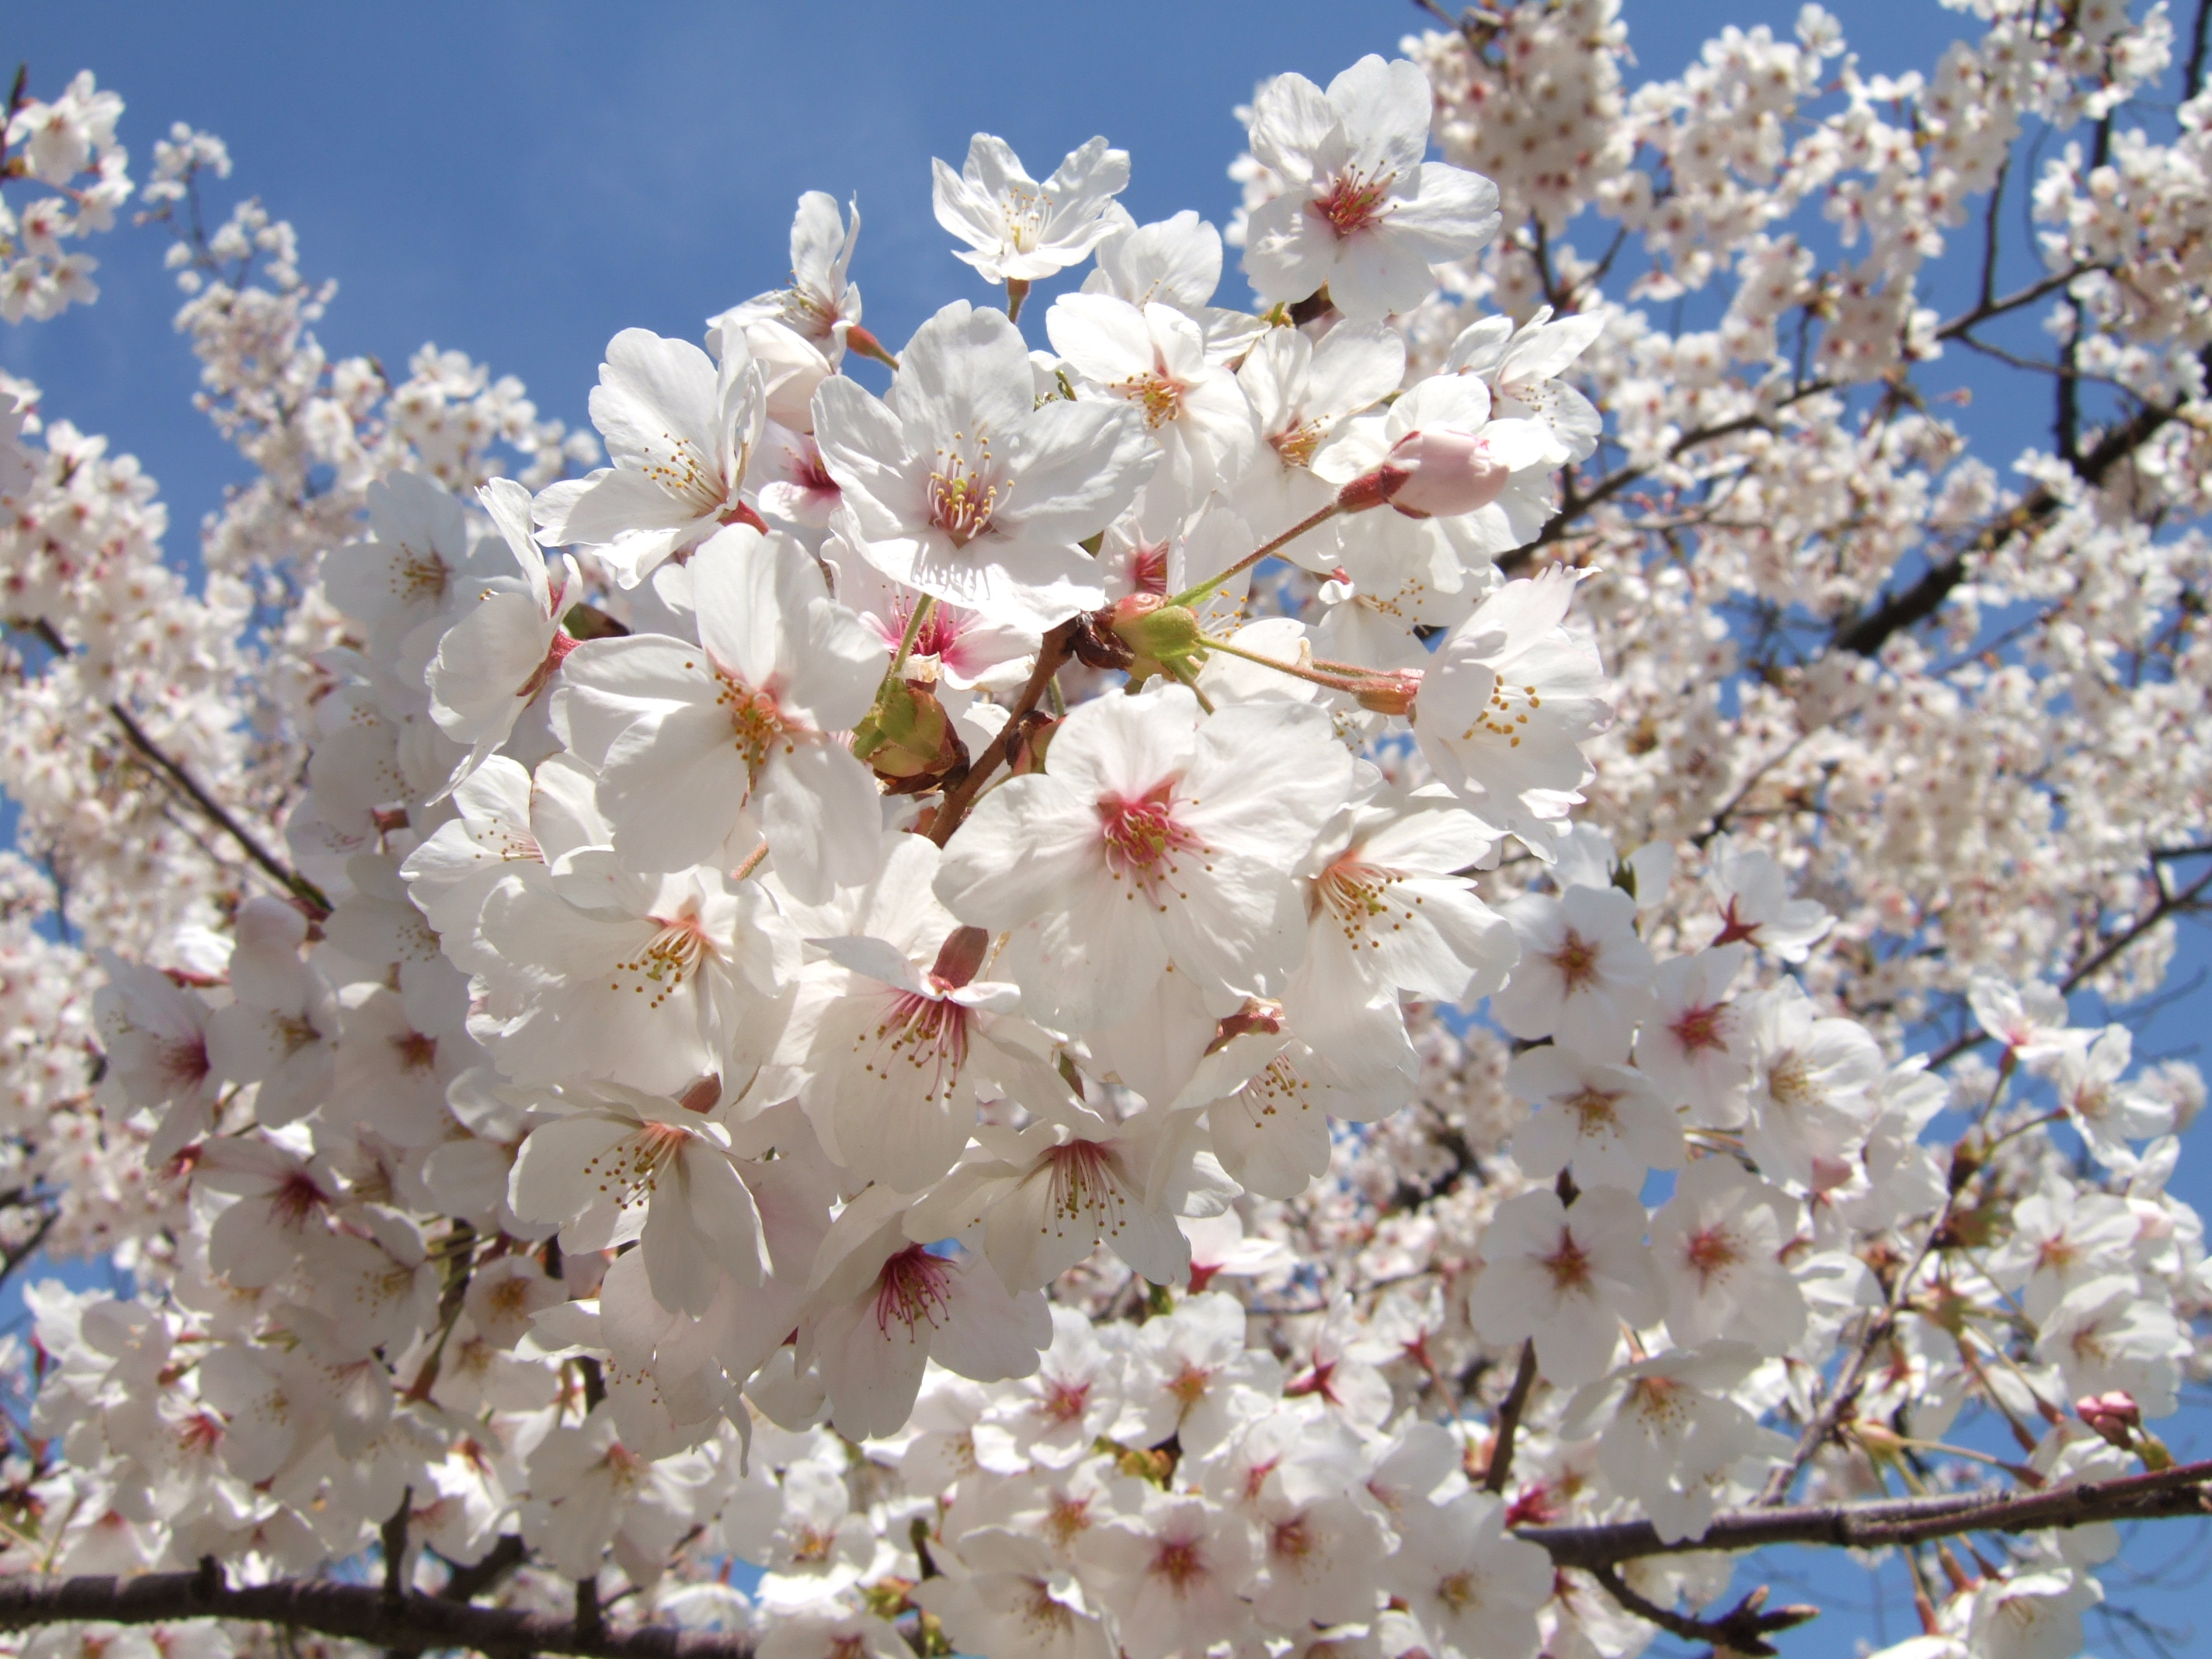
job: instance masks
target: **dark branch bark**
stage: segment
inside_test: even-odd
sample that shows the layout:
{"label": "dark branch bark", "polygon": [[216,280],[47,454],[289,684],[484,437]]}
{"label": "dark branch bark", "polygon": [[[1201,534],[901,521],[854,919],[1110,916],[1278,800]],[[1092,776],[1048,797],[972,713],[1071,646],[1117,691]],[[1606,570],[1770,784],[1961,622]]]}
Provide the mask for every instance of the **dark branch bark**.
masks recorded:
{"label": "dark branch bark", "polygon": [[1025,716],[1036,708],[1060,667],[1069,661],[1080,618],[1071,618],[1045,634],[1035,668],[999,735],[978,756],[963,781],[939,802],[929,837],[942,848],[960,824],[990,774],[1009,757],[1012,744],[1018,740]]}
{"label": "dark branch bark", "polygon": [[1685,1639],[1711,1643],[1717,1650],[1755,1659],[1774,1659],[1779,1651],[1764,1638],[1807,1622],[1818,1615],[1819,1608],[1790,1605],[1769,1613],[1763,1611],[1769,1590],[1764,1585],[1752,1591],[1728,1613],[1715,1620],[1691,1617],[1650,1601],[1627,1585],[1613,1567],[1592,1568],[1592,1575],[1620,1607],[1639,1618]]}
{"label": "dark branch bark", "polygon": [[[585,1659],[753,1659],[750,1638],[649,1626],[624,1631],[416,1594],[391,1596],[380,1586],[307,1580],[231,1589],[210,1560],[198,1572],[0,1581],[0,1631],[72,1622],[143,1625],[210,1618],[278,1625],[406,1651],[468,1647],[493,1659],[525,1659],[532,1653],[574,1655]],[[1686,1552],[1739,1552],[1787,1543],[1868,1549],[1978,1532],[2015,1534],[2092,1524],[2212,1514],[2203,1486],[2212,1480],[2212,1460],[2148,1474],[2038,1492],[1895,1499],[1859,1504],[1757,1509],[1721,1514],[1700,1539],[1663,1541],[1649,1522],[1520,1528],[1516,1534],[1546,1549],[1557,1565],[1598,1572],[1638,1559]]]}
{"label": "dark branch bark", "polygon": [[[1886,599],[1872,609],[1838,623],[1831,646],[1862,655],[1875,655],[1892,635],[1929,618],[1968,574],[1974,562],[2010,538],[2040,526],[2057,514],[2062,503],[2057,495],[2039,486],[1952,557],[1931,564],[1913,585]],[[2174,409],[2148,405],[2130,420],[2108,430],[2092,449],[2076,462],[2075,470],[2085,483],[2096,487],[2113,467],[2133,454],[2177,416]]]}
{"label": "dark branch bark", "polygon": [[1516,1534],[1547,1549],[1558,1566],[1593,1570],[1650,1556],[1698,1551],[1739,1552],[1787,1543],[1859,1548],[1910,1544],[1979,1531],[2015,1534],[2095,1523],[2212,1514],[2203,1487],[2212,1478],[2212,1462],[2201,1462],[2154,1473],[2033,1493],[1906,1498],[1860,1504],[1756,1508],[1721,1514],[1701,1539],[1663,1542],[1649,1522],[1520,1528]]}
{"label": "dark branch bark", "polygon": [[1483,1484],[1486,1490],[1493,1493],[1503,1492],[1510,1477],[1518,1425],[1536,1379],[1537,1365],[1532,1338],[1524,1342],[1513,1382],[1498,1413],[1495,1437]]}
{"label": "dark branch bark", "polygon": [[494,1659],[525,1659],[533,1652],[581,1656],[586,1659],[752,1659],[750,1638],[680,1631],[668,1626],[583,1632],[572,1621],[419,1595],[391,1598],[380,1587],[310,1581],[230,1589],[205,1570],[196,1573],[152,1574],[130,1579],[91,1576],[56,1580],[16,1579],[0,1583],[0,1629],[16,1630],[67,1621],[141,1625],[216,1618],[290,1626],[393,1650],[469,1648]]}
{"label": "dark branch bark", "polygon": [[245,854],[314,913],[318,920],[331,914],[330,902],[317,886],[293,871],[201,787],[185,768],[156,745],[120,702],[108,704],[108,712],[123,730],[131,744],[205,816],[229,836]]}

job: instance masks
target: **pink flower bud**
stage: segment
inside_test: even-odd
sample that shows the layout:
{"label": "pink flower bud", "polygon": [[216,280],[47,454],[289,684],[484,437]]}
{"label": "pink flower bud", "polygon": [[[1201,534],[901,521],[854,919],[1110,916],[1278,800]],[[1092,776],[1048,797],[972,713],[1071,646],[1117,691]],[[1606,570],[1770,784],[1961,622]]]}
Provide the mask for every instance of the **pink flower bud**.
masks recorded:
{"label": "pink flower bud", "polygon": [[1401,514],[1414,517],[1451,516],[1474,511],[1496,501],[1510,477],[1510,469],[1488,458],[1487,446],[1478,434],[1458,430],[1442,429],[1410,432],[1394,446],[1382,470],[1404,473],[1404,480],[1389,495],[1389,504]]}
{"label": "pink flower bud", "polygon": [[1354,695],[1360,707],[1370,711],[1395,715],[1409,714],[1419,690],[1424,677],[1423,670],[1398,670],[1370,677],[1359,684]]}
{"label": "pink flower bud", "polygon": [[2075,1402],[2075,1411],[2086,1425],[2111,1443],[2125,1450],[2131,1446],[2132,1431],[2141,1426],[2141,1413],[2137,1403],[2125,1392],[2115,1390],[2099,1396],[2083,1396]]}

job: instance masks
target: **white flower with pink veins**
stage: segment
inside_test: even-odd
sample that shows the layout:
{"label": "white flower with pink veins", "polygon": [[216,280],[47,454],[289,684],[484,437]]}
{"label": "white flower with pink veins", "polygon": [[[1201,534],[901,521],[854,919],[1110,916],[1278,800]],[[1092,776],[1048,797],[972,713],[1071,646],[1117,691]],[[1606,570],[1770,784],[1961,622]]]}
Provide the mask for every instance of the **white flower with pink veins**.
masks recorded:
{"label": "white flower with pink veins", "polygon": [[1624,1322],[1636,1329],[1655,1322],[1658,1309],[1644,1243],[1645,1212],[1635,1195],[1618,1188],[1595,1187],[1583,1190],[1571,1206],[1549,1190],[1526,1191],[1499,1206],[1479,1242],[1484,1267],[1468,1294],[1468,1316],[1486,1341],[1503,1344],[1533,1337],[1540,1370],[1547,1380],[1565,1387],[1594,1382],[1611,1367]]}
{"label": "white flower with pink veins", "polygon": [[955,301],[921,325],[905,349],[891,392],[881,401],[844,376],[826,380],[815,394],[815,433],[824,465],[846,496],[839,532],[887,576],[941,600],[1017,625],[1046,628],[1104,602],[1100,568],[1078,544],[1103,530],[1130,502],[1157,460],[1140,413],[1121,403],[1036,401],[1034,373],[1023,337],[1004,315]]}
{"label": "white flower with pink veins", "polygon": [[1610,726],[1613,717],[1603,665],[1589,637],[1564,625],[1577,577],[1562,566],[1552,566],[1534,580],[1510,581],[1480,605],[1438,648],[1410,712],[1419,747],[1440,779],[1498,834],[1512,833],[1543,858],[1595,773],[1580,746]]}
{"label": "white flower with pink veins", "polygon": [[520,570],[520,578],[504,575],[469,583],[459,597],[465,612],[443,635],[428,670],[431,717],[448,738],[471,749],[453,775],[456,781],[471,775],[507,742],[520,716],[547,688],[577,641],[560,626],[579,583],[574,561],[563,554],[556,576],[531,533],[529,493],[512,479],[501,478],[479,489],[479,498]]}
{"label": "white flower with pink veins", "polygon": [[1505,1533],[1505,1504],[1486,1492],[1465,1492],[1445,1504],[1407,1504],[1395,1518],[1401,1542],[1384,1567],[1382,1585],[1402,1599],[1438,1652],[1464,1659],[1529,1659],[1538,1646],[1537,1612],[1553,1595],[1556,1574],[1550,1558],[1540,1547]]}
{"label": "white flower with pink veins", "polygon": [[1088,1610],[1079,1583],[1054,1562],[1050,1548],[1039,1538],[1000,1528],[971,1530],[959,1540],[960,1559],[970,1571],[958,1576],[939,1575],[915,1587],[910,1597],[943,1623],[946,1632],[963,1652],[1022,1654],[1030,1659],[1113,1659],[1115,1650],[1101,1620]]}
{"label": "white flower with pink veins", "polygon": [[1445,791],[1410,793],[1388,787],[1340,816],[1303,872],[1309,918],[1308,944],[1303,964],[1284,998],[1295,1025],[1320,1028],[1329,1013],[1385,995],[1458,1004],[1489,994],[1499,988],[1518,959],[1520,947],[1510,926],[1476,896],[1474,883],[1458,872],[1491,861],[1497,842]]}
{"label": "white flower with pink veins", "polygon": [[1250,129],[1251,152],[1283,184],[1283,193],[1254,209],[1247,233],[1246,271],[1264,300],[1295,303],[1326,287],[1337,308],[1354,321],[1376,319],[1419,305],[1435,286],[1430,264],[1468,258],[1495,237],[1501,222],[1497,189],[1486,178],[1442,163],[1425,161],[1433,105],[1429,81],[1417,65],[1370,54],[1333,79],[1326,93],[1300,74],[1282,74],[1264,86],[1255,99]]}
{"label": "white flower with pink veins", "polygon": [[[1330,503],[1336,488],[1313,471],[1314,459],[1349,419],[1401,389],[1407,354],[1403,339],[1378,324],[1339,324],[1316,343],[1298,328],[1271,328],[1250,348],[1236,374],[1254,410],[1266,450],[1235,489],[1237,507],[1262,535],[1273,537]],[[1300,539],[1285,547],[1285,556],[1324,572],[1328,566],[1309,562],[1327,542]]]}
{"label": "white flower with pink veins", "polygon": [[799,1363],[817,1364],[837,1430],[852,1440],[894,1433],[908,1420],[928,1360],[976,1382],[994,1382],[1032,1374],[1054,1334],[1048,1306],[1038,1291],[1009,1291],[985,1257],[968,1253],[948,1256],[908,1239],[902,1229],[909,1200],[884,1187],[869,1187],[846,1206],[821,1244],[810,1284],[809,1311],[799,1325]]}
{"label": "white flower with pink veins", "polygon": [[590,641],[569,655],[554,714],[556,728],[600,781],[599,799],[619,854],[642,869],[672,870],[706,861],[733,865],[752,849],[727,847],[743,812],[756,811],[778,875],[796,896],[811,902],[873,875],[880,862],[880,795],[873,777],[838,737],[867,714],[889,658],[858,616],[830,599],[817,564],[791,538],[733,526],[702,544],[689,564],[700,643],[652,634]]}
{"label": "white flower with pink veins", "polygon": [[1507,986],[1491,998],[1490,1012],[1511,1034],[1528,1040],[1551,1036],[1594,1058],[1625,1063],[1633,1028],[1651,1006],[1655,958],[1635,932],[1636,902],[1619,888],[1570,885],[1559,896],[1528,895],[1505,904],[1503,913],[1520,938],[1520,957]]}
{"label": "white flower with pink veins", "polygon": [[1637,1192],[1649,1170],[1679,1170],[1684,1160],[1684,1135],[1675,1113],[1653,1089],[1650,1079],[1634,1068],[1592,1057],[1567,1044],[1551,1043],[1532,1048],[1515,1057],[1507,1073],[1507,1085],[1515,1095],[1542,1108],[1513,1135],[1512,1154],[1525,1174],[1547,1181],[1569,1169],[1582,1186],[1607,1185]]}
{"label": "white flower with pink veins", "polygon": [[863,1181],[879,1181],[902,1192],[917,1192],[954,1167],[975,1126],[979,1087],[990,1098],[1006,1090],[1057,1097],[1065,1087],[1037,1055],[994,1039],[993,1030],[1021,1000],[1018,986],[983,972],[991,942],[982,929],[958,925],[929,890],[941,859],[938,848],[921,836],[896,836],[881,876],[867,888],[868,908],[833,936],[812,936],[823,920],[794,906],[793,921],[810,930],[808,944],[827,958],[806,968],[787,1053],[805,1043],[799,1097],[830,1156]]}
{"label": "white flower with pink veins", "polygon": [[539,1102],[552,1115],[543,1115],[520,1147],[510,1178],[509,1206],[521,1220],[559,1224],[563,1250],[574,1253],[603,1250],[638,1240],[655,1301],[666,1310],[699,1315],[707,1311],[724,1272],[757,1285],[769,1266],[761,1215],[730,1152],[728,1133],[706,1115],[718,1102],[719,1086],[712,1082],[679,1102],[607,1084],[558,1089]]}
{"label": "white flower with pink veins", "polygon": [[1089,1535],[1083,1558],[1102,1575],[1097,1600],[1114,1615],[1124,1650],[1133,1655],[1195,1654],[1243,1633],[1249,1611],[1240,1595],[1253,1574],[1252,1544],[1244,1517],[1191,1496],[1151,1491],[1135,1513],[1121,1516]]}
{"label": "white flower with pink veins", "polygon": [[956,916],[993,930],[1018,929],[1005,964],[1037,1018],[1088,1030],[1114,1024],[1152,991],[1171,958],[1211,1001],[1226,995],[1223,1015],[1296,963],[1302,907],[1290,878],[1352,781],[1352,763],[1322,712],[1304,705],[1273,702],[1233,706],[1203,720],[1189,690],[1170,684],[1139,696],[1100,698],[1075,708],[1055,731],[1044,772],[1012,779],[988,794],[949,843],[936,890]]}
{"label": "white flower with pink veins", "polygon": [[1759,1426],[1751,1413],[1729,1396],[1761,1363],[1758,1351],[1740,1343],[1714,1342],[1641,1360],[1580,1391],[1571,1402],[1562,1432],[1577,1438],[1600,1430],[1598,1466],[1613,1488],[1642,1505],[1663,1542],[1702,1538],[1717,1508],[1717,1488],[1743,1460],[1764,1451],[1787,1451],[1788,1441]]}
{"label": "white flower with pink veins", "polygon": [[1102,1242],[1139,1274],[1156,1284],[1181,1284],[1188,1275],[1190,1249],[1174,1217],[1194,1192],[1203,1192],[1205,1209],[1224,1203],[1233,1190],[1224,1184],[1206,1185],[1193,1168],[1206,1143],[1197,1113],[1152,1109],[1116,1125],[1072,1110],[1066,1122],[1040,1121],[1019,1130],[980,1125],[975,1132],[978,1144],[943,1183],[917,1205],[907,1221],[909,1237],[932,1239],[954,1236],[983,1253],[1009,1287],[1042,1287],[1086,1257]]}
{"label": "white flower with pink veins", "polygon": [[955,174],[944,161],[933,158],[933,196],[936,218],[944,228],[969,244],[969,250],[954,249],[955,257],[973,266],[988,283],[1030,282],[1054,274],[1086,258],[1098,242],[1120,227],[1108,208],[1130,179],[1130,157],[1097,136],[1070,155],[1042,185],[1029,177],[1018,158],[1003,139],[981,132],[973,136],[962,173]]}
{"label": "white flower with pink veins", "polygon": [[1747,1343],[1769,1357],[1786,1352],[1805,1332],[1808,1312],[1804,1297],[1780,1255],[1796,1237],[1802,1206],[1790,1194],[1745,1171],[1731,1157],[1712,1156],[1693,1160],[1677,1179],[1673,1196],[1650,1219],[1650,1258],[1664,1301],[1667,1328],[1677,1345],[1687,1347],[1721,1339]]}
{"label": "white flower with pink veins", "polygon": [[780,994],[798,969],[798,939],[756,881],[730,882],[711,868],[655,876],[635,872],[610,848],[594,847],[566,855],[543,884],[513,884],[494,890],[483,915],[485,938],[508,962],[531,963],[531,973],[497,979],[484,1006],[471,1015],[470,1029],[515,1082],[567,1083],[585,1078],[606,1078],[651,1093],[681,1094],[704,1073],[716,1073],[739,1086],[772,1052],[787,1005]]}
{"label": "white flower with pink veins", "polygon": [[834,364],[843,357],[848,333],[860,321],[863,307],[860,288],[847,278],[861,223],[856,204],[850,208],[848,223],[834,198],[824,191],[811,191],[800,195],[790,235],[790,285],[764,293],[709,319],[710,329],[733,323],[741,329],[757,321],[775,321],[811,343]]}
{"label": "white flower with pink veins", "polygon": [[766,384],[738,327],[716,331],[719,362],[696,345],[633,327],[613,337],[590,402],[591,416],[615,465],[580,479],[558,482],[538,494],[535,521],[549,544],[587,546],[623,587],[634,587],[665,560],[729,524],[761,522],[741,493],[766,417]]}
{"label": "white flower with pink veins", "polygon": [[1164,459],[1146,492],[1167,496],[1184,511],[1199,506],[1216,487],[1231,485],[1244,472],[1257,450],[1258,436],[1253,410],[1234,374],[1208,362],[1200,325],[1173,307],[1156,302],[1139,307],[1109,294],[1083,293],[1060,296],[1047,315],[1046,326],[1054,348],[1077,374],[1079,397],[1126,404],[1137,410]]}

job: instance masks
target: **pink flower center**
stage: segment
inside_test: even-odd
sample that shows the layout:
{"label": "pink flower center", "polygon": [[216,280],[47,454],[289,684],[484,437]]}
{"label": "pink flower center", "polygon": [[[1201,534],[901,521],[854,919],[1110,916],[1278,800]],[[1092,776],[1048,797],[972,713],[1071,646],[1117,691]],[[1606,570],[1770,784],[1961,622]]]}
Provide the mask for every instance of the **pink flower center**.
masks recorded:
{"label": "pink flower center", "polygon": [[1134,592],[1165,596],[1167,592],[1169,543],[1164,540],[1157,544],[1138,543],[1132,550],[1129,563],[1130,580]]}
{"label": "pink flower center", "polygon": [[1725,1229],[1716,1225],[1692,1232],[1685,1242],[1683,1252],[1686,1263],[1698,1273],[1701,1282],[1709,1283],[1717,1275],[1723,1273],[1743,1259],[1743,1251],[1737,1239]]}
{"label": "pink flower center", "polygon": [[793,746],[789,735],[790,727],[773,692],[756,690],[726,672],[717,670],[716,676],[720,686],[716,702],[728,712],[735,745],[744,759],[750,774],[754,779],[779,744],[788,752]]}
{"label": "pink flower center", "polygon": [[1065,1425],[1080,1421],[1086,1412],[1091,1385],[1089,1381],[1077,1382],[1056,1378],[1047,1381],[1042,1413],[1054,1423]]}
{"label": "pink flower center", "polygon": [[889,1013],[869,1033],[864,1033],[855,1048],[874,1042],[874,1054],[862,1060],[864,1072],[885,1083],[902,1076],[921,1089],[923,1098],[933,1106],[951,1097],[966,1059],[969,1039],[969,1011],[963,1005],[914,992],[894,993]]}
{"label": "pink flower center", "polygon": [[1205,850],[1200,840],[1173,817],[1172,784],[1163,783],[1136,801],[1109,795],[1098,804],[1107,865],[1117,880],[1127,878],[1156,897],[1158,885],[1172,872],[1175,853]]}
{"label": "pink flower center", "polygon": [[712,949],[696,915],[670,920],[650,918],[659,929],[644,950],[633,958],[615,963],[611,974],[610,990],[620,990],[624,975],[635,975],[633,992],[648,995],[647,986],[652,986],[647,1008],[656,1010],[692,975]]}
{"label": "pink flower center", "polygon": [[531,676],[517,691],[516,696],[526,702],[532,700],[544,689],[566,658],[581,641],[564,630],[556,629],[550,640],[546,655]]}
{"label": "pink flower center", "polygon": [[1380,222],[1381,206],[1388,194],[1391,179],[1367,179],[1354,169],[1334,176],[1327,193],[1310,204],[1310,210],[1320,216],[1339,239],[1346,238]]}
{"label": "pink flower center", "polygon": [[879,1273],[875,1311],[879,1331],[887,1335],[894,1321],[905,1327],[910,1338],[917,1323],[927,1322],[935,1329],[941,1316],[949,1316],[949,1291],[951,1278],[951,1265],[919,1244],[908,1246],[885,1261]]}
{"label": "pink flower center", "polygon": [[1209,1569],[1196,1540],[1179,1539],[1163,1541],[1152,1563],[1152,1573],[1164,1579],[1178,1595],[1187,1595],[1199,1582],[1209,1577]]}
{"label": "pink flower center", "polygon": [[1601,953],[1599,947],[1570,927],[1559,947],[1547,957],[1562,976],[1564,995],[1574,995],[1596,982]]}
{"label": "pink flower center", "polygon": [[1731,1026],[1730,1011],[1724,1003],[1688,1007],[1668,1027],[1686,1054],[1692,1055],[1705,1050],[1725,1051]]}
{"label": "pink flower center", "polygon": [[[988,532],[1001,495],[999,485],[986,483],[979,472],[971,470],[964,456],[944,450],[939,451],[939,466],[931,473],[927,490],[932,524],[943,532],[956,547],[962,547]],[[988,444],[982,446],[982,461],[988,464]]]}
{"label": "pink flower center", "polygon": [[1121,1185],[1109,1149],[1100,1143],[1075,1139],[1045,1153],[1045,1161],[1050,1167],[1048,1211],[1065,1223],[1083,1220],[1093,1222],[1109,1232],[1120,1231]]}
{"label": "pink flower center", "polygon": [[1538,1260],[1551,1276],[1554,1288],[1560,1292],[1587,1292],[1592,1276],[1592,1258],[1570,1231],[1563,1229],[1553,1253]]}

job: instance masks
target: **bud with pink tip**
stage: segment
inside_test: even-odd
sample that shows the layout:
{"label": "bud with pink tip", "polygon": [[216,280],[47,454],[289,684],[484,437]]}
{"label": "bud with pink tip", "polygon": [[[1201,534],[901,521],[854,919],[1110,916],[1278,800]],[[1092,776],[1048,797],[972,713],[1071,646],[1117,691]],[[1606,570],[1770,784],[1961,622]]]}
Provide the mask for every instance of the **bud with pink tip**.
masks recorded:
{"label": "bud with pink tip", "polygon": [[1336,499],[1340,511],[1362,512],[1386,503],[1410,518],[1453,516],[1474,511],[1496,501],[1511,478],[1511,468],[1492,458],[1486,439],[1473,432],[1442,428],[1411,431],[1395,444],[1381,465],[1342,485]]}
{"label": "bud with pink tip", "polygon": [[1491,458],[1486,440],[1474,433],[1443,428],[1410,431],[1393,447],[1384,464],[1385,469],[1405,473],[1405,479],[1389,496],[1390,506],[1412,517],[1453,516],[1475,511],[1497,501],[1510,478],[1510,469]]}

